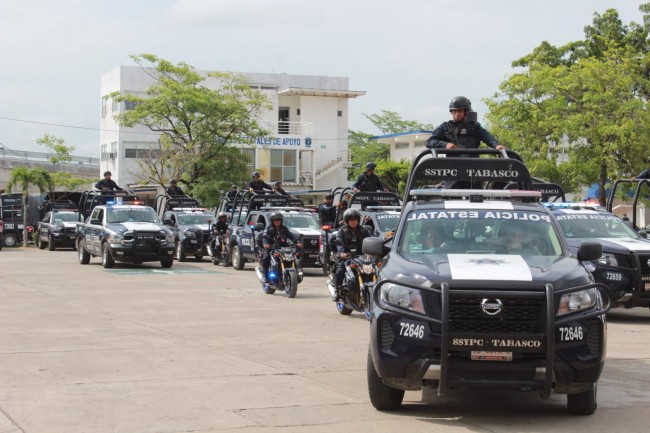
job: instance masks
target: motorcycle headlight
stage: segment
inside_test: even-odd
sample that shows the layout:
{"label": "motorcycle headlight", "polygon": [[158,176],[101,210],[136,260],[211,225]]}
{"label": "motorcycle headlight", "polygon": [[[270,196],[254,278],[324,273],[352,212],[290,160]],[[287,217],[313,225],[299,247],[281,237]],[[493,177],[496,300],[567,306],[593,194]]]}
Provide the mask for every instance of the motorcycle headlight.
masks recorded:
{"label": "motorcycle headlight", "polygon": [[616,258],[613,254],[603,253],[601,257],[600,258],[596,260],[596,262],[602,265],[613,266],[618,266],[618,262]]}
{"label": "motorcycle headlight", "polygon": [[120,234],[109,234],[108,239],[109,242],[112,243],[122,243],[124,239],[124,236]]}
{"label": "motorcycle headlight", "polygon": [[597,289],[594,288],[566,294],[561,296],[559,306],[557,312],[557,316],[560,316],[576,312],[590,309],[597,305],[600,305],[601,301],[600,294]]}
{"label": "motorcycle headlight", "polygon": [[289,254],[285,253],[284,255],[283,253],[283,258],[285,261],[289,261],[293,260],[294,256],[293,254]]}
{"label": "motorcycle headlight", "polygon": [[185,237],[189,239],[196,239],[196,237],[197,237],[195,232],[190,230],[186,230],[184,233]]}
{"label": "motorcycle headlight", "polygon": [[373,266],[370,264],[363,264],[361,269],[363,273],[368,274],[372,274],[373,272]]}
{"label": "motorcycle headlight", "polygon": [[386,283],[381,286],[379,298],[386,303],[397,307],[406,309],[423,314],[425,314],[421,293],[418,289],[411,288],[391,283]]}

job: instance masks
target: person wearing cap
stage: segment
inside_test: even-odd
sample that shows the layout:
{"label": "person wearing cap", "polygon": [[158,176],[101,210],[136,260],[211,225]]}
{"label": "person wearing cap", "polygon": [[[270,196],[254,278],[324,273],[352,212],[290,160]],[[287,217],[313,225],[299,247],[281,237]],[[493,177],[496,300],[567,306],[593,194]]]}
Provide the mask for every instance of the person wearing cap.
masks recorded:
{"label": "person wearing cap", "polygon": [[227,192],[226,196],[229,201],[234,199],[238,192],[238,188],[237,185],[233,184],[232,184],[230,188],[230,191]]}
{"label": "person wearing cap", "polygon": [[278,194],[286,196],[287,196],[291,195],[285,190],[284,190],[282,186],[283,186],[282,182],[278,181],[279,182],[275,182],[273,190]]}
{"label": "person wearing cap", "polygon": [[261,176],[259,172],[254,172],[252,175],[252,180],[248,183],[247,188],[251,193],[257,193],[264,192],[264,190],[273,191],[273,187],[261,180]]}
{"label": "person wearing cap", "polygon": [[380,179],[375,173],[376,164],[373,162],[368,162],[365,167],[366,169],[364,173],[360,175],[357,180],[352,186],[353,191],[357,192],[360,191],[372,191],[370,192],[382,191],[386,192],[388,191]]}
{"label": "person wearing cap", "polygon": [[452,120],[443,123],[436,128],[426,143],[427,148],[445,148],[450,149],[457,148],[476,149],[480,147],[480,143],[483,142],[492,148],[500,150],[507,147],[500,144],[498,140],[477,122],[473,121],[468,118],[468,113],[472,112],[471,101],[467,98],[463,96],[457,96],[450,101],[449,110],[452,116]]}
{"label": "person wearing cap", "polygon": [[167,194],[171,197],[185,196],[184,192],[183,191],[177,184],[177,180],[173,179],[170,181],[170,185],[167,189]]}
{"label": "person wearing cap", "polygon": [[104,171],[104,178],[99,181],[95,184],[95,188],[101,191],[113,191],[117,190],[122,191],[123,189],[116,184],[116,182],[111,179],[112,175],[110,171]]}
{"label": "person wearing cap", "polygon": [[333,194],[326,194],[323,201],[318,208],[319,221],[321,226],[326,225],[331,225],[331,227],[334,227],[336,222],[337,206],[333,204]]}

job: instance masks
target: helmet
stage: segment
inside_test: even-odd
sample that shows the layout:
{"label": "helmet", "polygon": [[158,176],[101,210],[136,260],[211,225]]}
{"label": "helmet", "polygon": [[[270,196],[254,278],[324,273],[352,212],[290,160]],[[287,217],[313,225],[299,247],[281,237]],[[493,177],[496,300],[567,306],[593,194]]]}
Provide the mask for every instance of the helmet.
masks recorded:
{"label": "helmet", "polygon": [[175,179],[171,179],[170,184],[175,185],[177,184],[177,180]]}
{"label": "helmet", "polygon": [[283,215],[280,213],[274,213],[271,217],[270,219],[271,221],[272,222],[276,220],[284,221],[283,220]]}
{"label": "helmet", "polygon": [[231,189],[235,189],[238,188],[237,185],[233,184],[231,185]]}
{"label": "helmet", "polygon": [[218,219],[223,218],[221,217],[226,218],[227,218],[227,214],[224,212],[219,212],[219,214],[217,216]]}
{"label": "helmet", "polygon": [[105,176],[108,175],[112,175],[110,171],[105,171],[103,175]]}
{"label": "helmet", "polygon": [[282,184],[282,182],[280,181],[276,181],[274,185],[277,187],[281,186]]}
{"label": "helmet", "polygon": [[257,177],[261,176],[259,172],[255,171],[254,173],[253,171],[252,177]]}
{"label": "helmet", "polygon": [[374,170],[376,167],[376,163],[372,162],[368,162],[365,167],[367,172],[367,170]]}
{"label": "helmet", "polygon": [[348,209],[344,212],[343,219],[346,224],[347,224],[350,218],[355,218],[359,220],[360,221],[361,220],[361,216],[360,212],[356,209]]}
{"label": "helmet", "polygon": [[458,96],[453,98],[450,102],[449,106],[450,110],[452,109],[456,109],[471,110],[471,101],[467,98],[463,96]]}

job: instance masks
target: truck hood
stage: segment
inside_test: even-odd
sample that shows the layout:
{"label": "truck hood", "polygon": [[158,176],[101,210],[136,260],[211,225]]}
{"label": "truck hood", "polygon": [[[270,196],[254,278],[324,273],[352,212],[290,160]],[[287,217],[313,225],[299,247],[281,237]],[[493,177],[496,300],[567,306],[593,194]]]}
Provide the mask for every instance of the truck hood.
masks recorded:
{"label": "truck hood", "polygon": [[291,228],[290,230],[299,234],[303,236],[315,236],[317,237],[321,235],[321,231],[317,229],[309,228]]}
{"label": "truck hood", "polygon": [[561,256],[538,256],[526,257],[515,255],[485,254],[407,254],[403,255],[392,253],[381,268],[382,279],[388,279],[415,286],[434,286],[442,282],[447,282],[452,286],[506,289],[511,288],[538,288],[542,291],[547,283],[551,283],[557,289],[582,285],[592,282],[593,278],[583,266],[576,266],[576,258]]}
{"label": "truck hood", "polygon": [[[643,251],[650,252],[650,241],[648,240],[629,238],[598,238],[596,239],[589,239],[599,241],[602,245],[604,251],[618,253],[627,254],[631,251]],[[572,250],[576,250],[580,246],[581,242],[587,239],[569,239],[569,244]]]}
{"label": "truck hood", "polygon": [[118,234],[122,234],[129,231],[143,231],[152,232],[169,231],[168,228],[154,223],[144,222],[125,222],[123,223],[117,223],[107,224],[106,230]]}
{"label": "truck hood", "polygon": [[191,230],[194,231],[208,231],[210,230],[210,226],[206,223],[207,224],[199,224],[183,225],[179,225],[178,228],[179,231]]}

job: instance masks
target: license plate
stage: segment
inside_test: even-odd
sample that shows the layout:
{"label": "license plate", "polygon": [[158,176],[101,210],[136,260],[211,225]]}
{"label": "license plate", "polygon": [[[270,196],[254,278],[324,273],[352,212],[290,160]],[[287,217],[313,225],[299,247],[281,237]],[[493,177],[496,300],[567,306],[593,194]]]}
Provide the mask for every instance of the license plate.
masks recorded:
{"label": "license plate", "polygon": [[471,359],[478,361],[512,361],[513,357],[511,352],[505,352],[483,351],[471,351]]}

